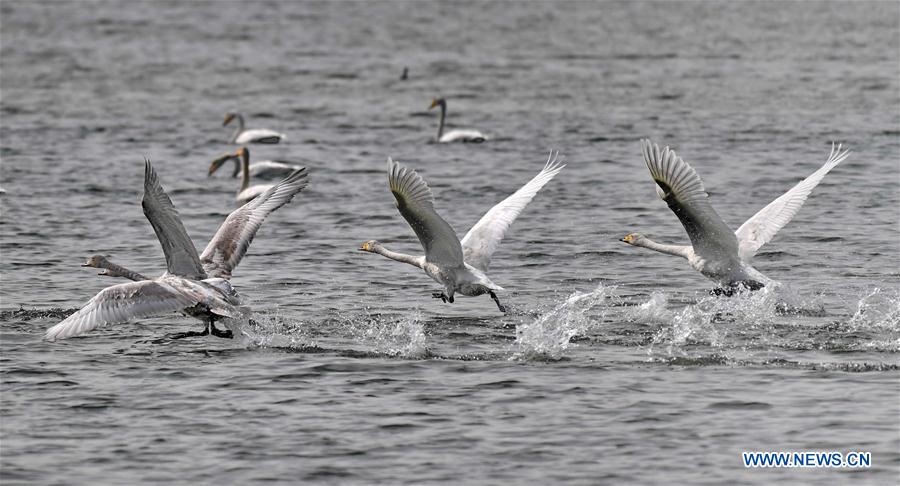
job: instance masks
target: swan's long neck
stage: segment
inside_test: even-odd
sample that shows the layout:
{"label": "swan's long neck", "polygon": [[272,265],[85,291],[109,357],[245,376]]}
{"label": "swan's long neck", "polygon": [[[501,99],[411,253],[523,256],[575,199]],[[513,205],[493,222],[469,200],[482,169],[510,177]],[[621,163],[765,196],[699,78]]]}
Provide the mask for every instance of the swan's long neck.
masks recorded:
{"label": "swan's long neck", "polygon": [[236,114],[235,117],[238,121],[238,125],[233,135],[232,139],[232,143],[236,143],[238,136],[244,131],[245,127],[245,122],[243,116],[240,114]]}
{"label": "swan's long neck", "polygon": [[439,125],[437,135],[437,140],[440,141],[443,133],[445,121],[446,113],[446,103],[441,101],[440,105],[440,114]]}
{"label": "swan's long neck", "polygon": [[106,269],[107,271],[106,275],[114,277],[123,277],[135,281],[139,281],[148,280],[148,278],[136,272],[116,264],[104,259],[101,262],[100,267]]}
{"label": "swan's long neck", "polygon": [[635,245],[650,249],[658,252],[681,257],[687,259],[689,259],[692,253],[692,247],[688,246],[674,245],[662,244],[645,237],[635,242]]}
{"label": "swan's long neck", "polygon": [[239,192],[243,191],[249,187],[250,180],[249,169],[249,152],[245,147],[241,154],[242,180],[241,187]]}
{"label": "swan's long neck", "polygon": [[382,255],[390,259],[412,265],[423,269],[424,258],[391,251],[380,245],[376,245],[373,249],[374,252]]}

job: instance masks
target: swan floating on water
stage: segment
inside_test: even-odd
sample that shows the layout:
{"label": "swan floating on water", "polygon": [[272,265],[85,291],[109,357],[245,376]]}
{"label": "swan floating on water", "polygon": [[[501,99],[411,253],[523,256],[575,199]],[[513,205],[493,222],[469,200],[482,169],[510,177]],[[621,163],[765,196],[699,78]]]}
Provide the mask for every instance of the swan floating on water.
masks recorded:
{"label": "swan floating on water", "polygon": [[682,246],[657,243],[639,233],[631,233],[620,240],[626,243],[687,259],[692,268],[726,288],[726,294],[740,286],[753,290],[763,287],[772,281],[751,266],[751,260],[758,250],[795,216],[813,189],[819,184],[826,174],[846,158],[851,152],[833,144],[831,153],[822,167],[751,217],[734,233],[711,206],[702,181],[694,169],[667,147],[661,151],[657,145],[648,140],[641,140],[643,157],[657,186],[657,192],[682,223],[693,245]]}
{"label": "swan floating on water", "polygon": [[434,210],[432,192],[422,177],[414,171],[388,158],[388,171],[389,187],[395,198],[398,210],[415,232],[425,251],[425,256],[414,256],[390,251],[374,239],[363,243],[359,250],[380,254],[388,258],[421,268],[432,278],[444,287],[444,292],[434,293],[434,297],[453,304],[455,293],[470,296],[477,296],[487,293],[495,302],[501,312],[507,312],[494,292],[505,290],[491,281],[486,274],[488,270],[491,258],[511,224],[542,187],[561,171],[564,167],[552,153],[541,172],[513,194],[489,210],[469,231],[460,242],[452,227]]}
{"label": "swan floating on water", "polygon": [[234,119],[238,119],[238,126],[231,139],[231,143],[242,145],[251,143],[266,144],[278,144],[282,139],[286,138],[284,134],[267,129],[245,129],[245,122],[243,116],[238,113],[226,113],[222,126],[226,126]]}
{"label": "swan floating on water", "polygon": [[254,178],[282,178],[288,175],[294,171],[302,169],[302,166],[291,164],[290,162],[278,160],[267,160],[259,161],[249,164],[250,153],[249,149],[245,147],[241,147],[236,152],[223,155],[213,161],[218,166],[230,160],[234,160],[234,170],[231,177],[236,177],[243,172],[243,159],[247,159],[249,166],[249,175]]}
{"label": "swan floating on water", "polygon": [[437,142],[442,143],[460,142],[477,143],[485,142],[488,139],[486,135],[476,130],[451,130],[444,134],[444,126],[447,108],[447,104],[445,98],[438,98],[433,100],[429,109],[440,106],[440,118],[436,140]]}
{"label": "swan floating on water", "polygon": [[214,322],[224,317],[239,318],[246,314],[236,293],[229,283],[232,272],[246,253],[253,238],[267,216],[292,200],[308,183],[306,169],[297,171],[253,201],[235,210],[227,217],[205,249],[199,256],[171,200],[160,184],[152,165],[148,160],[145,164],[145,179],[142,203],[143,212],[154,229],[165,255],[167,270],[162,276],[151,279],[117,265],[100,256],[92,257],[83,265],[106,269],[101,275],[125,277],[136,281],[111,286],[101,291],[79,310],[48,330],[44,339],[51,340],[63,339],[86,333],[102,325],[122,323],[132,319],[148,317],[179,311],[208,323],[205,331],[181,333],[172,338],[212,334],[219,337],[233,338],[232,331],[215,329]]}
{"label": "swan floating on water", "polygon": [[[241,185],[235,197],[236,204],[240,206],[256,198],[261,194],[273,187],[273,185],[269,184],[250,185],[249,155],[243,147],[238,152],[245,150],[246,155],[241,157],[241,170],[242,178]],[[208,176],[212,176],[222,165],[230,159],[230,157],[220,157],[212,162],[208,171]],[[305,170],[303,168],[298,170]]]}

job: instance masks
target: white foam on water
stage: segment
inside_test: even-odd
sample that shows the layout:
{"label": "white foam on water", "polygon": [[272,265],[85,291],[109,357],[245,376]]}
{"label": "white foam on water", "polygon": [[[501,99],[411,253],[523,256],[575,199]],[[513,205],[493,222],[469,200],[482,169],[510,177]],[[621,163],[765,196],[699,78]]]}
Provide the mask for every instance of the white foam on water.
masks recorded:
{"label": "white foam on water", "polygon": [[519,324],[516,329],[516,343],[517,351],[511,359],[549,358],[557,358],[570,347],[572,338],[580,334],[585,334],[586,330],[590,327],[591,321],[588,311],[603,303],[609,298],[614,287],[604,287],[601,283],[597,288],[589,292],[576,291],[569,295],[566,300],[540,316],[530,323]]}

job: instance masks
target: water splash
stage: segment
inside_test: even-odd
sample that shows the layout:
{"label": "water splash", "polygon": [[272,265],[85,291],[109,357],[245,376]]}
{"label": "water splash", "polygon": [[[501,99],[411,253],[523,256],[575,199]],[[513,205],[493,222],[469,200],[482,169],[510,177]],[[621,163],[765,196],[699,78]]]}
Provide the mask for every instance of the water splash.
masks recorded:
{"label": "water splash", "polygon": [[425,358],[428,354],[426,343],[426,336],[420,312],[418,310],[398,320],[367,314],[362,320],[357,316],[346,321],[354,338],[372,347],[375,352],[397,357],[414,358]]}
{"label": "water splash", "polygon": [[900,289],[893,289],[893,292],[884,290],[880,288],[876,288],[858,301],[856,311],[848,322],[849,327],[856,329],[867,329],[876,328],[895,332],[900,331]]}
{"label": "water splash", "polygon": [[227,319],[221,321],[224,326],[232,331],[241,344],[246,347],[296,348],[317,347],[316,339],[307,332],[307,327],[280,313],[256,313],[252,318],[243,320]]}
{"label": "water splash", "polygon": [[588,292],[574,292],[563,302],[548,312],[541,315],[531,323],[517,325],[516,331],[516,345],[518,349],[512,359],[550,358],[557,358],[570,347],[572,338],[585,333],[589,326],[591,321],[588,311],[607,300],[615,287],[604,287],[601,283],[595,290]]}

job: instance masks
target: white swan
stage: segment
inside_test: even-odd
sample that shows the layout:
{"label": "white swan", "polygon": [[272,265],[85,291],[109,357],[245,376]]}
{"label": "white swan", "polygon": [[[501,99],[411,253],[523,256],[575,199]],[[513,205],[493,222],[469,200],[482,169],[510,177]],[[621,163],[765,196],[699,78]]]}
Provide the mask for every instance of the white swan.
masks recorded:
{"label": "white swan", "polygon": [[657,145],[647,140],[641,140],[643,157],[657,186],[657,192],[683,224],[693,246],[666,245],[655,242],[639,233],[631,233],[620,240],[626,243],[685,258],[694,269],[732,291],[740,285],[756,291],[772,281],[751,266],[752,256],[794,217],[808,196],[828,172],[845,159],[851,153],[833,145],[827,162],[818,170],[751,217],[737,231],[732,232],[710,204],[703,183],[694,169],[667,147],[661,151]]}
{"label": "white swan", "polygon": [[511,224],[542,187],[565,167],[551,154],[542,171],[516,192],[489,210],[469,231],[460,242],[452,227],[436,213],[433,206],[434,198],[428,185],[416,172],[388,159],[388,172],[389,186],[396,200],[396,207],[416,233],[425,251],[425,256],[413,256],[390,251],[374,240],[363,243],[359,250],[380,254],[388,258],[420,267],[432,278],[444,287],[444,292],[432,294],[436,298],[452,303],[456,292],[468,296],[477,296],[487,293],[496,303],[500,312],[507,312],[493,291],[504,290],[486,276],[491,258]]}
{"label": "white swan", "polygon": [[211,334],[221,337],[232,337],[231,331],[220,331],[213,326],[214,321],[224,317],[238,318],[246,315],[229,281],[232,272],[246,252],[252,239],[267,216],[291,200],[293,196],[307,185],[307,174],[305,170],[296,172],[252,202],[232,212],[218,230],[203,252],[199,257],[171,200],[161,186],[151,164],[148,160],[145,165],[145,188],[142,200],[143,212],[153,227],[165,254],[167,270],[163,275],[154,279],[146,279],[141,275],[102,259],[90,258],[85,265],[113,270],[108,275],[126,277],[137,281],[111,286],[101,291],[79,310],[47,331],[44,339],[52,340],[63,339],[83,334],[102,325],[121,323],[129,320],[180,311],[208,323],[204,332],[182,333],[174,337],[182,337]]}
{"label": "white swan", "polygon": [[[236,204],[240,206],[254,199],[272,187],[274,185],[266,184],[250,185],[249,155],[244,147],[236,152],[248,154],[240,157],[242,179],[240,187],[235,197]],[[212,176],[224,163],[231,159],[231,156],[223,156],[213,161],[210,166],[208,172],[208,176]]]}
{"label": "white swan", "polygon": [[476,130],[451,130],[444,134],[444,128],[447,106],[446,100],[442,98],[433,99],[429,109],[440,106],[440,117],[436,141],[440,143],[462,142],[479,143],[484,142],[488,139],[486,135]]}
{"label": "white swan", "polygon": [[238,113],[226,113],[222,126],[226,126],[234,119],[238,119],[238,126],[231,139],[231,143],[241,145],[252,143],[265,144],[276,144],[286,137],[281,133],[266,129],[245,129],[245,122],[243,116]]}
{"label": "white swan", "polygon": [[234,160],[234,169],[231,177],[236,177],[243,172],[243,159],[247,159],[249,166],[249,175],[253,178],[281,178],[285,177],[294,171],[302,169],[302,166],[291,164],[290,162],[278,160],[265,160],[249,163],[250,153],[249,149],[245,147],[241,147],[235,153],[228,153],[221,156],[213,161],[214,164],[221,161],[218,166],[230,160]]}

